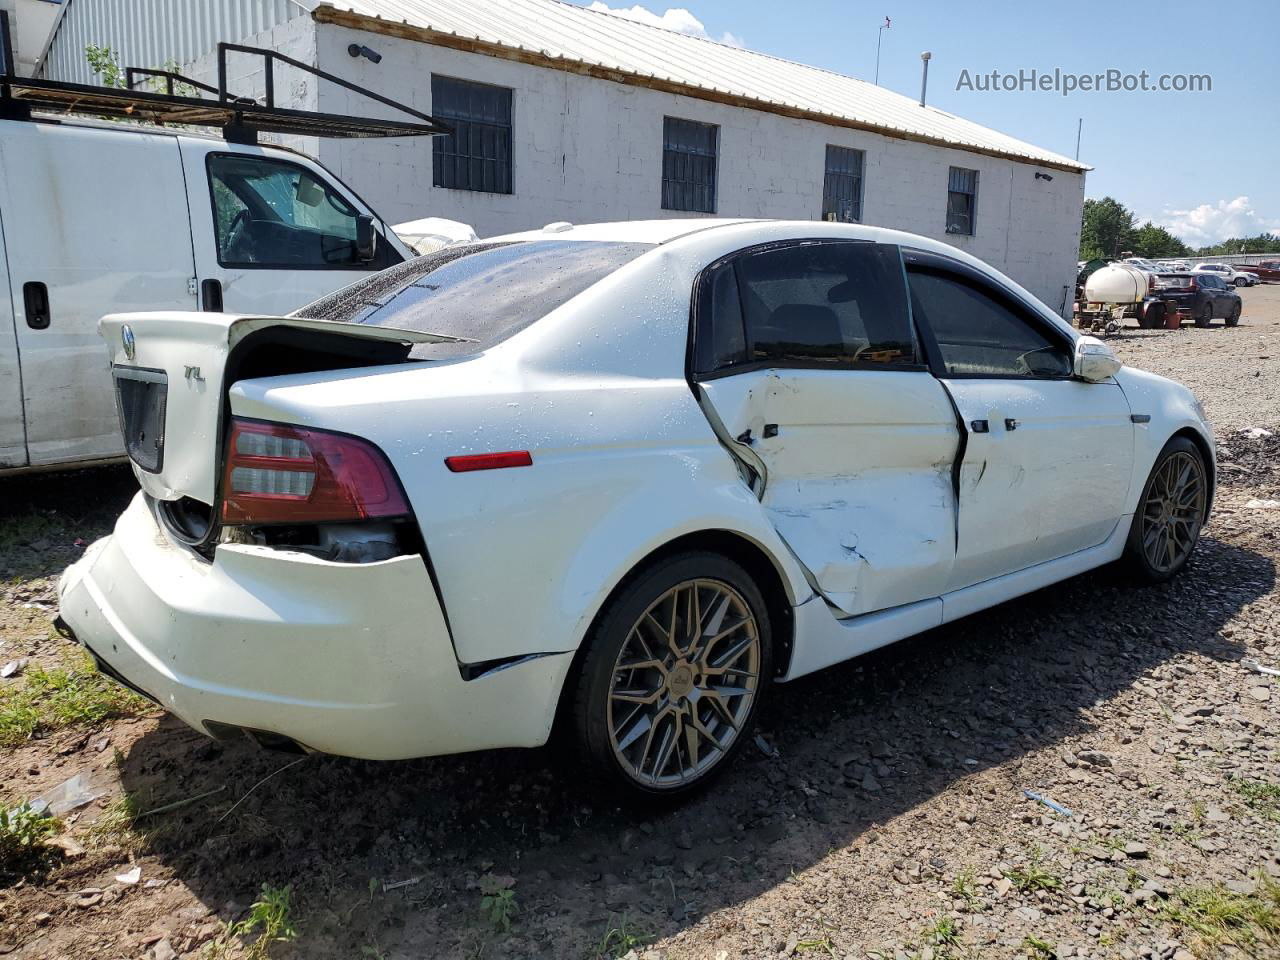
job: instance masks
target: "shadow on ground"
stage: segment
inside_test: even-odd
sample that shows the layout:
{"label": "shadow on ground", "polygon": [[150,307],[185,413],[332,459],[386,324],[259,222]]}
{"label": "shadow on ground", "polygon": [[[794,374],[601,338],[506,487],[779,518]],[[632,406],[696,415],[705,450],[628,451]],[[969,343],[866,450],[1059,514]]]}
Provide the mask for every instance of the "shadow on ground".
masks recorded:
{"label": "shadow on ground", "polygon": [[[627,812],[583,785],[575,767],[549,750],[500,752],[399,763],[375,763],[314,756],[259,785],[224,822],[217,817],[292,758],[263,753],[245,743],[213,743],[170,720],[135,744],[121,766],[125,787],[159,805],[227,785],[224,794],[186,808],[149,850],[227,920],[250,902],[263,882],[293,885],[303,934],[293,954],[311,958],[385,955],[590,957],[611,915],[625,912],[651,935],[669,935],[716,909],[745,901],[822,859],[832,848],[875,843],[875,826],[914,808],[976,770],[1008,763],[1010,795],[1021,794],[1021,757],[1092,729],[1091,711],[1170,658],[1192,652],[1227,661],[1240,658],[1241,648],[1220,632],[1235,612],[1275,587],[1275,565],[1263,556],[1207,537],[1190,570],[1170,584],[1141,590],[1119,585],[1110,570],[1096,572],[774,690],[759,727],[778,757],[752,747],[710,794],[676,811]],[[478,878],[486,872],[514,877],[520,912],[511,935],[487,935],[478,927]],[[413,880],[384,894],[382,884]]]}
{"label": "shadow on ground", "polygon": [[85,545],[108,534],[138,488],[137,482],[128,466],[122,464],[60,473],[41,473],[0,478],[0,581],[27,580],[56,576],[79,556]]}

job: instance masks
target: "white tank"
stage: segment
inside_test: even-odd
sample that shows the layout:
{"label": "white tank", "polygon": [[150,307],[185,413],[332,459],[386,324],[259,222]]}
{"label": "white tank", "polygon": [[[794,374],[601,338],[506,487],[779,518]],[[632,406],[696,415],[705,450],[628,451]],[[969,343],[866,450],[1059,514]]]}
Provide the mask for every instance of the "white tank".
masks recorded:
{"label": "white tank", "polygon": [[1149,285],[1148,274],[1129,264],[1116,262],[1098,269],[1087,278],[1084,289],[1086,301],[1091,302],[1122,304],[1142,302],[1148,293]]}

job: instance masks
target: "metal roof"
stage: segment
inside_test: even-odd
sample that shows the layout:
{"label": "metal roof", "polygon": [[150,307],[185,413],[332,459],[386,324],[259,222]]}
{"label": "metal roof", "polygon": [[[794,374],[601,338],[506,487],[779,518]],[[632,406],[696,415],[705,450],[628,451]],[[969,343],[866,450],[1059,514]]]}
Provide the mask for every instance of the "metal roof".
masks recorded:
{"label": "metal roof", "polygon": [[654,85],[680,93],[907,138],[1071,170],[1089,170],[1087,165],[929,106],[921,107],[916,100],[860,79],[555,0],[334,0],[318,4],[313,13],[315,19],[419,38],[427,42],[469,41],[465,48],[564,69],[576,64],[592,69],[583,71],[627,83]]}

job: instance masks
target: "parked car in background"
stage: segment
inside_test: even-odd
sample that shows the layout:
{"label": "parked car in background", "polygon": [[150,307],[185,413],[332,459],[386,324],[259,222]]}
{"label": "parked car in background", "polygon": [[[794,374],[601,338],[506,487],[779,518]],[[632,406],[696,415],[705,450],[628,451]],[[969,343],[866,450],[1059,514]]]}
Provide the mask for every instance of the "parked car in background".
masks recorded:
{"label": "parked car in background", "polygon": [[1178,260],[1163,260],[1157,262],[1161,272],[1170,272],[1185,273],[1190,272],[1190,266],[1186,261]]}
{"label": "parked car in background", "polygon": [[1240,265],[1237,270],[1255,276],[1261,281],[1280,282],[1280,260],[1261,261],[1257,264]]}
{"label": "parked car in background", "polygon": [[1122,262],[1132,265],[1145,272],[1153,274],[1160,272],[1160,268],[1154,261],[1139,257],[1127,257]]}
{"label": "parked car in background", "polygon": [[1227,326],[1237,326],[1242,312],[1242,300],[1234,285],[1215,273],[1207,271],[1193,272],[1189,274],[1164,273],[1157,277],[1157,295],[1163,300],[1175,302],[1178,307],[1189,311],[1196,327],[1208,327],[1213,319],[1224,319]]}
{"label": "parked car in background", "polygon": [[1215,263],[1202,263],[1195,266],[1191,272],[1198,274],[1210,274],[1218,276],[1228,283],[1238,287],[1255,285],[1258,279],[1256,275],[1239,271],[1227,264]]}
{"label": "parked car in background", "polygon": [[374,275],[284,318],[181,313],[121,314],[102,320],[140,492],[110,536],[93,544],[59,582],[62,623],[115,675],[211,736],[247,735],[264,744],[384,760],[546,742],[559,715],[591,766],[632,795],[680,795],[703,786],[743,749],[768,687],[1118,559],[1147,582],[1174,577],[1193,552],[1214,491],[1213,437],[1196,400],[1183,385],[1121,365],[1102,341],[1081,335],[1015,283],[968,254],[928,238],[850,223],[683,220],[553,228],[449,247]]}

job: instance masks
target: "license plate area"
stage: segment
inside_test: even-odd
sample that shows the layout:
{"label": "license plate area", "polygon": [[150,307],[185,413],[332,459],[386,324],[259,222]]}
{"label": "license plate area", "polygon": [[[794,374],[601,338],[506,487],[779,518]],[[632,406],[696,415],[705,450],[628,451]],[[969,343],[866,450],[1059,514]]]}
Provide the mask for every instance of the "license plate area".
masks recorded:
{"label": "license plate area", "polygon": [[168,378],[166,371],[148,368],[131,367],[115,365],[113,369],[117,410],[126,451],[133,462],[147,473],[159,473],[163,467]]}

